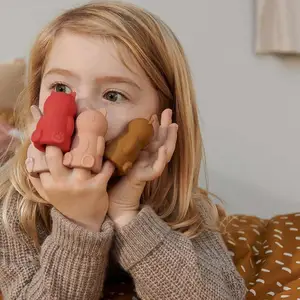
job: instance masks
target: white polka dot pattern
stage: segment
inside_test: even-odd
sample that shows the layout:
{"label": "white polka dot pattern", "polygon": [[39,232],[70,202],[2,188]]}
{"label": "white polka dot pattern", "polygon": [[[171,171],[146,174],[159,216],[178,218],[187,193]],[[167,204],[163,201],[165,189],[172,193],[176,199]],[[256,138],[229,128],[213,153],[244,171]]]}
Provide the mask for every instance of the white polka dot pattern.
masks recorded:
{"label": "white polka dot pattern", "polygon": [[277,299],[300,300],[300,213],[277,216],[269,220],[265,220],[249,216],[233,216],[224,221],[223,228],[225,230],[224,239],[236,266],[238,270],[245,280],[248,290],[247,299],[260,299],[264,300],[271,299]]}

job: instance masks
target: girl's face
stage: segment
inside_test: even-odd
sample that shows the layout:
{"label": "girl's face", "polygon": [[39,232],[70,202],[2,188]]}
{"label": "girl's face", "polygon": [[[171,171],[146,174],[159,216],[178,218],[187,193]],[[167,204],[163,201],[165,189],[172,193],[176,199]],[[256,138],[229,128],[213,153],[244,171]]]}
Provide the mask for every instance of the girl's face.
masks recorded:
{"label": "girl's face", "polygon": [[42,80],[39,101],[39,107],[43,111],[44,102],[50,94],[52,90],[66,92],[68,93],[72,91],[76,91],[76,100],[79,112],[87,108],[106,108],[107,112],[108,128],[106,139],[108,141],[112,140],[120,134],[129,121],[139,117],[149,119],[152,114],[158,113],[159,104],[157,92],[152,86],[148,78],[142,69],[130,54],[125,52],[126,62],[130,70],[124,65],[119,57],[117,50],[114,44],[103,39],[89,37],[68,32],[63,32],[56,39],[48,58]]}

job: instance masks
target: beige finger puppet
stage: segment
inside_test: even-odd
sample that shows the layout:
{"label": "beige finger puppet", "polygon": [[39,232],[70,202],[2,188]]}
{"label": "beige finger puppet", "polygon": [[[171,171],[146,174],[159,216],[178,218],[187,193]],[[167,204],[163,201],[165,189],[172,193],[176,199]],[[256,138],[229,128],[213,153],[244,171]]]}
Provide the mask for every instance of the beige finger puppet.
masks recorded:
{"label": "beige finger puppet", "polygon": [[63,161],[64,165],[71,168],[81,168],[88,169],[95,173],[100,173],[102,166],[102,158],[104,150],[105,144],[105,137],[108,127],[106,116],[106,109],[94,110],[88,109],[79,114],[76,120],[75,127],[76,125],[76,132],[72,144],[70,152],[65,153]]}
{"label": "beige finger puppet", "polygon": [[[45,156],[45,153],[40,151],[31,143],[28,148],[27,153],[27,158],[25,162],[25,166],[28,173],[33,177],[39,177],[40,174],[44,172],[49,172],[49,168],[48,168]],[[37,106],[36,107],[35,105],[31,107],[31,111],[33,118],[34,124],[38,121],[42,114],[40,110]]]}
{"label": "beige finger puppet", "polygon": [[139,118],[133,120],[129,122],[126,128],[122,134],[107,145],[106,147],[104,156],[113,163],[114,163],[118,171],[119,175],[125,175],[130,169],[138,157],[140,153],[150,142],[154,134],[154,130],[153,125],[154,118],[151,116],[150,120]]}

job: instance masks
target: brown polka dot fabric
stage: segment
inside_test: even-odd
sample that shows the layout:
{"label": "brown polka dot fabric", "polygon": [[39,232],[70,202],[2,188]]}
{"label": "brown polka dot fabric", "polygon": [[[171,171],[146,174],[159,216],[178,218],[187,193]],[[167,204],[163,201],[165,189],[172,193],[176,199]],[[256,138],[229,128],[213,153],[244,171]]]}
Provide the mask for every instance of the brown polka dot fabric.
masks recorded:
{"label": "brown polka dot fabric", "polygon": [[108,271],[107,277],[105,281],[103,294],[101,300],[140,300],[137,295],[135,291],[134,284],[130,276],[123,270],[112,260],[110,260],[110,267]]}
{"label": "brown polka dot fabric", "polygon": [[300,213],[277,216],[269,220],[265,220],[249,216],[230,216],[223,224],[223,228],[225,232],[224,239],[229,249],[238,270],[245,280],[248,290],[246,299],[276,299],[300,300]]}
{"label": "brown polka dot fabric", "polygon": [[134,287],[131,283],[127,283],[121,282],[113,285],[107,286],[105,286],[103,297],[100,299],[107,300],[139,300],[135,292]]}

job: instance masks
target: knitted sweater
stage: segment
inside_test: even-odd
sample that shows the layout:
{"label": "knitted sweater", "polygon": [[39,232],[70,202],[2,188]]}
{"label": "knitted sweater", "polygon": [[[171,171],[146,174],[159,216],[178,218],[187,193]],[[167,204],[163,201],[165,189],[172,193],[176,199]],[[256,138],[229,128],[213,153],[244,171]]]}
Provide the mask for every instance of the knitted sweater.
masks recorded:
{"label": "knitted sweater", "polygon": [[[43,242],[41,248],[37,249],[30,238],[21,230],[17,215],[16,203],[12,203],[9,209],[9,221],[12,231],[5,230],[2,219],[0,217],[0,288],[6,300],[41,300],[45,299],[74,300],[100,300],[110,254],[112,252],[118,264],[132,277],[138,296],[143,300],[197,300],[201,299],[210,300],[240,300],[245,299],[245,290],[244,282],[237,271],[219,233],[206,231],[202,232],[199,237],[192,240],[179,233],[174,231],[148,206],[144,207],[132,222],[120,230],[114,229],[112,221],[106,218],[99,233],[91,232],[71,222],[52,207],[51,214],[53,222],[51,234],[46,234],[46,230],[40,225],[39,236]],[[2,205],[0,201],[0,212],[2,215]]]}

